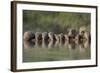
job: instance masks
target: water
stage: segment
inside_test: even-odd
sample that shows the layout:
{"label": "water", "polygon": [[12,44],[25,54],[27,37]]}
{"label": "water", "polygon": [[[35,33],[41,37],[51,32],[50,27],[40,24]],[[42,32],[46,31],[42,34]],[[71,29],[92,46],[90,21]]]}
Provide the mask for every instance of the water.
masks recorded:
{"label": "water", "polygon": [[24,41],[23,52],[23,62],[34,62],[49,61],[56,61],[71,60],[76,60],[89,59],[91,58],[91,54],[90,50],[91,52],[90,46],[89,44],[85,42],[85,43],[78,44],[72,43],[70,43],[66,42],[65,44],[59,43],[57,45],[57,41],[55,44],[52,42],[51,42],[47,44],[43,43],[43,42],[39,44],[31,42]]}

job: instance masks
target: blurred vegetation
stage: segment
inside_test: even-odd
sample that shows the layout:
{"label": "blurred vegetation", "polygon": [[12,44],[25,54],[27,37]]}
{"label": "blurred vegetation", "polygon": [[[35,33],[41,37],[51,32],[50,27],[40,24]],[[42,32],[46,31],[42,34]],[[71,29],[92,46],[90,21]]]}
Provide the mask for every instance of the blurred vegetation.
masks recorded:
{"label": "blurred vegetation", "polygon": [[90,13],[83,13],[67,12],[61,12],[45,11],[39,11],[27,10],[23,10],[23,26],[24,24],[23,28],[24,32],[27,31],[31,31],[35,32],[39,31],[43,32],[44,31],[51,32],[49,31],[56,33],[66,33],[69,28],[73,28],[78,29],[82,26],[85,26],[89,32],[90,30],[90,23],[91,25],[90,21],[91,23],[90,19],[91,17]]}

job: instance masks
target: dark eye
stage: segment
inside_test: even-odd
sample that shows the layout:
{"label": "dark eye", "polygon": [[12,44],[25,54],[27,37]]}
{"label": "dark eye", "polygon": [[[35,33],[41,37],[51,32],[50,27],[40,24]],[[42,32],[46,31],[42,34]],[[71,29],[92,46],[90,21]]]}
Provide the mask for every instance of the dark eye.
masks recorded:
{"label": "dark eye", "polygon": [[81,33],[85,33],[83,30]]}

